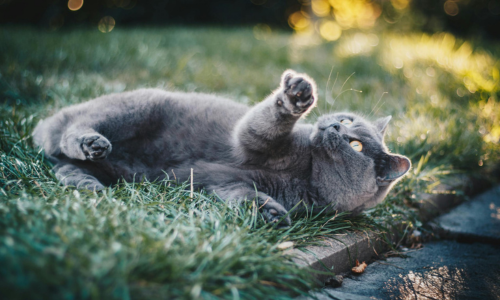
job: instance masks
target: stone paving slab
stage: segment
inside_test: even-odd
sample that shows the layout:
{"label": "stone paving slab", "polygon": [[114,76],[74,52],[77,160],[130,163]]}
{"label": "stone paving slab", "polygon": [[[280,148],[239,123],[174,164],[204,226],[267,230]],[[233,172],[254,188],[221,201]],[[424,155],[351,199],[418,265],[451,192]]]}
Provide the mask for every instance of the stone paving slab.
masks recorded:
{"label": "stone paving slab", "polygon": [[[319,299],[455,299],[500,299],[500,247],[496,245],[482,244],[478,243],[468,244],[446,240],[424,244],[424,248],[406,252],[407,257],[391,257],[384,261],[376,261],[368,266],[363,274],[357,276],[351,275],[344,277],[343,284],[340,288],[325,288],[310,294]],[[307,298],[297,298],[313,300],[313,297]]]}
{"label": "stone paving slab", "polygon": [[339,292],[332,289],[326,289],[328,290],[324,290],[321,292],[311,293],[312,297],[309,298],[304,296],[296,298],[298,300],[313,300],[311,299],[320,300],[333,300],[331,299],[340,300],[371,300],[374,298],[349,293]]}
{"label": "stone paving slab", "polygon": [[[341,274],[349,271],[354,265],[356,259],[368,262],[372,258],[388,248],[384,243],[379,240],[376,234],[372,233],[352,233],[348,235],[339,235],[334,238],[326,238],[320,242],[320,246],[310,246],[303,249],[293,249],[290,254],[296,257],[295,261],[300,267],[307,268],[318,271],[330,271],[336,274]],[[447,211],[452,207],[463,201],[464,197],[453,193],[446,193],[452,190],[465,188],[470,192],[484,188],[479,184],[467,181],[467,177],[460,176],[455,178],[446,185],[442,184],[436,188],[441,193],[429,195],[420,195],[422,204],[420,208],[420,212],[423,220],[427,220]],[[324,274],[312,273],[321,282],[325,282],[330,276]],[[393,237],[397,240],[397,235]]]}
{"label": "stone paving slab", "polygon": [[500,244],[500,185],[476,197],[472,200],[464,203],[458,206],[445,215],[437,218],[434,223],[439,232],[443,237],[455,239],[462,241],[475,242],[483,242],[496,244]]}
{"label": "stone paving slab", "polygon": [[419,211],[420,217],[423,222],[426,222],[448,212],[452,208],[458,205],[464,201],[464,197],[455,194],[454,190],[472,190],[471,186],[478,186],[479,184],[471,181],[467,176],[458,176],[448,179],[446,184],[443,183],[434,188],[435,194],[426,194],[418,195]]}
{"label": "stone paving slab", "polygon": [[[368,261],[383,250],[385,246],[383,242],[379,240],[377,235],[373,233],[351,233],[343,235],[337,235],[336,238],[326,238],[317,246],[310,246],[300,249],[293,249],[290,254],[294,256],[294,261],[301,267],[308,267],[314,270],[326,272],[331,271],[337,274],[345,272],[353,267],[357,258],[360,261]],[[331,276],[326,274],[319,274],[315,273],[314,276],[323,283]]]}

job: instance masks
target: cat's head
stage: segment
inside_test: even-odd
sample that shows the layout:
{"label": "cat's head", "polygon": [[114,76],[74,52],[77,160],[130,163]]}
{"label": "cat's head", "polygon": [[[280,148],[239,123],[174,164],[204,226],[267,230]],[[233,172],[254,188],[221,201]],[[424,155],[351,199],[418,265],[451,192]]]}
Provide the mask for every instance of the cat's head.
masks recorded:
{"label": "cat's head", "polygon": [[313,161],[312,184],[317,190],[321,200],[320,206],[331,205],[335,209],[341,211],[351,211],[356,213],[382,202],[393,184],[405,175],[411,167],[411,163],[409,159],[403,156],[389,153],[384,143],[384,135],[391,116],[379,119],[374,122],[370,122],[360,116],[350,113],[337,113],[335,114],[322,116],[315,125],[315,129],[311,136]]}

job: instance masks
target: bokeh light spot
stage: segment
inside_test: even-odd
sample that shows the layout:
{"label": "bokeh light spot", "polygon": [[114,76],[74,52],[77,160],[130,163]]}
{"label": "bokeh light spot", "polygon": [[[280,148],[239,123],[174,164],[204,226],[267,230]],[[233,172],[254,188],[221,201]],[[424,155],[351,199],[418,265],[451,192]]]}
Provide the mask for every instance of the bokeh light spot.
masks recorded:
{"label": "bokeh light spot", "polygon": [[399,69],[403,68],[404,64],[402,59],[398,58],[395,58],[393,62],[394,67],[398,69]]}
{"label": "bokeh light spot", "polygon": [[289,16],[288,21],[289,24],[293,29],[298,31],[303,30],[309,27],[310,25],[310,20],[304,16],[304,14],[300,11],[296,11],[298,12],[295,12]]}
{"label": "bokeh light spot", "polygon": [[458,15],[459,11],[458,4],[453,1],[452,1],[449,0],[444,3],[444,9],[445,13],[451,16],[455,16]]}
{"label": "bokeh light spot", "polygon": [[344,28],[358,27],[359,28],[368,28],[372,27],[377,19],[380,15],[382,11],[380,7],[377,3],[371,1],[365,0],[352,0],[348,1],[342,0],[329,0],[330,4],[333,8],[335,19],[340,26]]}
{"label": "bokeh light spot", "polygon": [[405,9],[408,5],[410,1],[408,0],[391,0],[391,2],[392,6],[396,9],[401,10]]}
{"label": "bokeh light spot", "polygon": [[326,0],[312,0],[311,5],[312,10],[315,15],[319,17],[329,16],[331,9],[331,7],[328,1]]}
{"label": "bokeh light spot", "polygon": [[271,35],[272,31],[270,27],[266,24],[258,24],[253,27],[253,34],[256,40],[267,40]]}
{"label": "bokeh light spot", "polygon": [[68,3],[68,8],[72,11],[76,11],[80,9],[83,5],[84,1],[82,0],[69,0]]}
{"label": "bokeh light spot", "polygon": [[488,4],[488,8],[489,12],[493,15],[499,15],[500,13],[500,3],[494,1],[490,1]]}
{"label": "bokeh light spot", "polygon": [[426,70],[426,74],[430,77],[434,77],[436,74],[435,69],[431,67],[428,67]]}
{"label": "bokeh light spot", "polygon": [[328,20],[330,21],[323,21],[319,28],[321,36],[326,40],[330,41],[334,41],[340,38],[342,31],[341,27],[340,27],[336,22]]}
{"label": "bokeh light spot", "polygon": [[106,33],[112,31],[115,26],[115,21],[113,17],[109,16],[105,16],[99,21],[98,26],[99,31]]}
{"label": "bokeh light spot", "polygon": [[405,77],[410,79],[411,78],[413,77],[413,72],[411,68],[405,68],[403,71]]}

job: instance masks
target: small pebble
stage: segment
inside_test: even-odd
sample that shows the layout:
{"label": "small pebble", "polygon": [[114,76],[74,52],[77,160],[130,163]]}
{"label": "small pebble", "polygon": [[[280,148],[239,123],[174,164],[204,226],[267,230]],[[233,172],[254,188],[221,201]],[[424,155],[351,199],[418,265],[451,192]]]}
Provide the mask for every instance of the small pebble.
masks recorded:
{"label": "small pebble", "polygon": [[335,275],[337,276],[332,277],[327,280],[325,284],[328,286],[335,288],[342,286],[343,280],[343,276],[339,275]]}

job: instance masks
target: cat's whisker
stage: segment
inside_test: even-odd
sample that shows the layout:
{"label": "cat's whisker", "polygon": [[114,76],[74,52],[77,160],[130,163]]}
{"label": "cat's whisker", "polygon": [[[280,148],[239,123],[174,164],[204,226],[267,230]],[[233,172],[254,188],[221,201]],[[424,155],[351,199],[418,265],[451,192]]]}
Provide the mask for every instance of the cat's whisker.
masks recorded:
{"label": "cat's whisker", "polygon": [[318,113],[317,112],[313,110],[312,112],[311,110],[311,112],[316,119],[319,117]]}
{"label": "cat's whisker", "polygon": [[342,91],[343,88],[347,82],[347,81],[356,73],[354,72],[349,76],[348,77],[344,82],[340,89]]}
{"label": "cat's whisker", "polygon": [[362,93],[362,91],[353,89],[352,88],[350,89],[345,90],[338,94],[334,100],[334,102],[336,101],[339,96],[348,91],[352,91]]}
{"label": "cat's whisker", "polygon": [[332,86],[331,93],[333,93],[333,90],[335,86],[338,79],[339,72],[337,72],[336,78],[333,85]]}
{"label": "cat's whisker", "polygon": [[333,85],[332,86],[331,90],[329,96],[330,94],[331,99],[332,97],[332,101],[333,102],[329,103],[331,107],[332,110],[334,103],[335,105],[335,98],[334,100],[332,96],[331,98],[331,96],[333,93],[334,88],[338,79],[339,73],[338,71],[336,77],[336,78]]}
{"label": "cat's whisker", "polygon": [[328,89],[329,83],[331,79],[331,77],[333,70],[334,66],[332,64],[332,67],[328,77],[327,83],[325,89],[325,111],[326,111],[328,104],[329,100],[333,97],[330,96],[332,95],[328,93]]}

